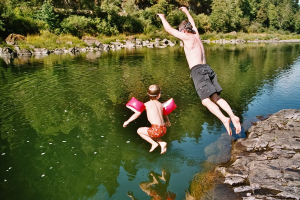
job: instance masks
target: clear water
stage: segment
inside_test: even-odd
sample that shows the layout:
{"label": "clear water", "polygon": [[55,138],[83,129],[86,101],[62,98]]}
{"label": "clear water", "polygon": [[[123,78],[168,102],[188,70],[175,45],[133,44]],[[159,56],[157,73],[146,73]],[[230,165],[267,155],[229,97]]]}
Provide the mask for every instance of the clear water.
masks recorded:
{"label": "clear water", "polygon": [[[165,198],[168,192],[176,199],[184,199],[196,173],[202,172],[204,163],[219,163],[229,158],[231,140],[245,136],[246,125],[241,134],[229,137],[220,121],[203,106],[195,91],[182,47],[174,47],[163,49],[127,49],[111,52],[81,54],[77,56],[67,55],[50,55],[46,57],[38,57],[9,59],[3,57],[0,61],[0,199],[129,199],[128,192],[138,199],[150,199],[149,192],[143,187],[152,180],[151,174],[158,180],[158,184],[152,186],[151,195],[156,193]],[[221,97],[228,101],[234,111],[244,124],[259,115],[266,115],[287,108],[300,109],[300,71],[299,44],[215,45],[205,46],[207,62],[217,73],[219,82],[223,89]],[[145,113],[125,128],[121,125],[132,113],[125,105],[133,96],[142,101],[147,101],[147,87],[152,84],[159,84],[162,89],[162,103],[173,97],[178,107],[169,116],[172,125],[163,139],[168,143],[167,154],[160,155],[160,148],[149,154],[150,145],[136,134],[138,127],[149,126]],[[159,178],[164,173],[165,181]]]}

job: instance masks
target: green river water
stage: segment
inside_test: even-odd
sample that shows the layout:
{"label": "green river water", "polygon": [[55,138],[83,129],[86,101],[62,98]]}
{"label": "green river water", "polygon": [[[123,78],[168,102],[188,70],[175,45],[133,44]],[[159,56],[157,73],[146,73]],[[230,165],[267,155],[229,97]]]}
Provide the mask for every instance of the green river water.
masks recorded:
{"label": "green river water", "polygon": [[[236,115],[240,117],[243,127],[242,133],[238,135],[228,136],[222,123],[203,106],[194,88],[183,49],[179,46],[162,49],[127,49],[98,53],[91,52],[78,55],[51,55],[44,57],[35,57],[10,59],[3,57],[0,61],[0,200],[29,199],[74,200],[131,199],[126,195],[130,193],[138,200],[151,199],[147,192],[142,190],[142,185],[152,180],[152,174],[159,182],[151,187],[151,195],[158,194],[165,199],[168,193],[173,199],[184,200],[187,193],[192,193],[191,188],[195,175],[204,171],[203,165],[212,165],[227,161],[230,156],[230,142],[235,139],[245,137],[245,130],[249,127],[250,121],[259,115],[266,115],[287,108],[300,109],[300,43],[282,44],[205,45],[207,62],[218,75],[218,80],[223,89],[220,96],[228,102]],[[149,154],[150,145],[136,134],[136,130],[142,126],[149,126],[145,112],[125,129],[121,126],[133,112],[124,106],[133,96],[143,102],[148,101],[147,88],[152,84],[159,84],[162,89],[161,103],[173,97],[177,107],[169,116],[172,125],[163,139],[169,144],[166,154],[160,156],[160,148]],[[158,177],[164,174],[164,180]]]}

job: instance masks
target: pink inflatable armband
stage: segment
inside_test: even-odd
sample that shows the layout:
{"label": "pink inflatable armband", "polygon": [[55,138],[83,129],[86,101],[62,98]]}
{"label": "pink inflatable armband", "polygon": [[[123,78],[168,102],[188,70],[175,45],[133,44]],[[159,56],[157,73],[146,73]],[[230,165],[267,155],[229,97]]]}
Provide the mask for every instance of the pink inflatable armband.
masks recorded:
{"label": "pink inflatable armband", "polygon": [[130,101],[126,104],[126,107],[130,109],[135,112],[143,112],[145,108],[145,105],[144,104],[133,97],[132,97]]}
{"label": "pink inflatable armband", "polygon": [[162,104],[164,108],[163,109],[163,114],[166,115],[170,114],[173,110],[177,107],[172,97],[171,99],[170,99]]}

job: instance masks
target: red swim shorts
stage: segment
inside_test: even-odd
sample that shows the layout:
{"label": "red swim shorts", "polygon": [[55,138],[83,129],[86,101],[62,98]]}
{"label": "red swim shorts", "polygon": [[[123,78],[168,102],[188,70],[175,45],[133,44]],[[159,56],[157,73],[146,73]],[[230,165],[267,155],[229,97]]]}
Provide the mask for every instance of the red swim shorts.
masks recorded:
{"label": "red swim shorts", "polygon": [[152,138],[159,138],[165,135],[167,130],[165,125],[161,125],[160,127],[160,125],[152,124],[151,128],[149,128],[147,132],[148,132],[148,135]]}

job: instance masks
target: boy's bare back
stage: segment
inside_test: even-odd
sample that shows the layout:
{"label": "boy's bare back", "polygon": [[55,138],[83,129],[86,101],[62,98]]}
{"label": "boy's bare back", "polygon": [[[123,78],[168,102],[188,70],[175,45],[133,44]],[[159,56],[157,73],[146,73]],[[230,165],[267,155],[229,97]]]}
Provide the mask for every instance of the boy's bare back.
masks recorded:
{"label": "boy's bare back", "polygon": [[164,125],[165,124],[163,116],[163,107],[161,103],[159,101],[155,100],[151,100],[145,103],[147,116],[148,120],[151,124],[162,125]]}

